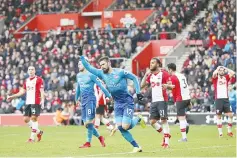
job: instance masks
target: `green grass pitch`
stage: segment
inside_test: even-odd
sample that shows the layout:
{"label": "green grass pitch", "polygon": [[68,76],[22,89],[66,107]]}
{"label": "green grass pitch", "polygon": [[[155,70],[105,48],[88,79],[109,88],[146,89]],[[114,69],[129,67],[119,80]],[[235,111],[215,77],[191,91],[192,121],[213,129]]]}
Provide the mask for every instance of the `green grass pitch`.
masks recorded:
{"label": "green grass pitch", "polygon": [[[55,156],[59,157],[195,157],[236,157],[236,137],[231,138],[226,135],[227,131],[226,126],[223,126],[223,130],[224,134],[223,138],[218,138],[218,134],[216,126],[190,126],[190,132],[188,135],[188,142],[184,143],[177,142],[181,135],[179,131],[179,126],[170,126],[172,138],[170,140],[170,149],[165,149],[161,148],[161,142],[162,138],[161,134],[157,133],[152,127],[148,126],[144,129],[139,126],[131,130],[131,132],[136,140],[143,147],[143,152],[134,154],[128,153],[132,151],[132,146],[123,139],[118,131],[113,137],[109,137],[109,133],[104,126],[100,127],[99,131],[101,135],[105,136],[106,146],[105,148],[101,147],[97,139],[93,137],[92,143],[92,147],[88,149],[79,149],[78,147],[85,142],[86,132],[85,127],[71,126],[63,127],[42,127],[40,128],[45,131],[41,142],[30,144],[25,142],[29,138],[30,130],[28,127],[0,127],[0,156],[3,157],[47,157]],[[236,126],[233,126],[233,132],[236,133]]]}

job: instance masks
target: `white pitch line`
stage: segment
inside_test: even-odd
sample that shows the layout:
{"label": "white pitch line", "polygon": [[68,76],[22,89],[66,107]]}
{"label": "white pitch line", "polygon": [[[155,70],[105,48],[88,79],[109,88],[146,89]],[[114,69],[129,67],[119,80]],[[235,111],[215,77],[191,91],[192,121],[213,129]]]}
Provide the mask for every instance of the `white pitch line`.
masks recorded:
{"label": "white pitch line", "polygon": [[[86,155],[84,156],[89,157],[104,156],[118,155],[133,154],[132,152],[125,152],[121,153],[114,153],[102,154]],[[228,147],[235,147],[235,145],[226,145],[224,146],[209,146],[194,148],[188,148],[189,150],[193,150],[208,149],[223,147],[225,148]],[[162,150],[155,150],[153,151],[145,151],[141,153],[155,153],[160,151]],[[167,149],[167,151],[172,151],[183,150],[187,150],[185,149],[175,149],[169,148],[171,149]]]}

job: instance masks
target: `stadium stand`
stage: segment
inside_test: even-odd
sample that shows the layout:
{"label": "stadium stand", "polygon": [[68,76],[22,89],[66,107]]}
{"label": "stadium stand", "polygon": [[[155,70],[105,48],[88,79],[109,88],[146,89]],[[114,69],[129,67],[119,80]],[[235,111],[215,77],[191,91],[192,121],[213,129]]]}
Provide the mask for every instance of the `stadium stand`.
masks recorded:
{"label": "stadium stand", "polygon": [[[236,24],[236,8],[235,10],[236,4],[232,0],[220,1],[214,6],[213,10],[208,10],[204,18],[198,19],[192,31],[190,31],[188,39],[193,40],[205,40],[210,43],[205,47],[201,46],[193,47],[186,60],[183,65],[183,72],[186,76],[188,80],[191,94],[191,101],[193,105],[191,111],[196,112],[206,112],[215,111],[214,102],[214,88],[212,84],[212,79],[211,79],[213,71],[219,66],[222,65],[236,71],[236,34],[235,30]],[[143,70],[140,74],[141,79],[144,75],[144,71]],[[172,103],[172,97],[170,97],[171,105]],[[170,92],[168,96],[173,96]],[[236,83],[233,79],[232,83]],[[149,103],[145,105],[149,107]],[[170,107],[170,108],[172,112],[172,107]]]}
{"label": "stadium stand", "polygon": [[124,10],[129,9],[127,10],[147,9],[151,9],[156,10],[155,13],[152,18],[152,22],[150,26],[151,31],[145,30],[147,32],[151,32],[154,34],[156,34],[160,32],[164,32],[163,33],[159,35],[159,39],[168,39],[175,38],[175,35],[164,33],[167,32],[181,32],[182,28],[184,28],[199,12],[199,11],[204,9],[207,5],[209,0],[205,1],[194,0],[186,1],[187,0],[183,1],[178,0],[174,1],[149,0],[139,0],[135,1],[123,0],[118,0],[116,4],[113,9]]}
{"label": "stadium stand", "polygon": [[[42,76],[45,82],[45,88],[49,96],[53,94],[52,98],[56,96],[54,92],[60,91],[59,97],[63,99],[63,103],[59,102],[54,102],[48,97],[46,104],[48,106],[47,102],[51,102],[53,107],[59,105],[65,104],[66,101],[73,100],[74,94],[72,91],[76,76],[78,69],[74,64],[78,62],[79,58],[79,52],[78,47],[85,41],[86,41],[83,54],[87,56],[92,64],[97,67],[96,62],[101,56],[109,55],[107,56],[114,58],[124,56],[131,51],[131,45],[130,47],[128,39],[124,38],[124,30],[114,31],[119,34],[115,37],[111,31],[107,32],[103,30],[95,31],[67,32],[60,35],[54,34],[51,30],[46,37],[42,39],[38,32],[36,31],[32,34],[25,34],[23,38],[17,40],[9,36],[9,30],[6,29],[1,37],[1,47],[0,51],[2,55],[0,59],[1,63],[1,74],[0,80],[2,83],[1,99],[7,104],[5,101],[7,92],[10,92],[13,86],[17,89],[21,86],[25,77],[26,77],[27,67],[31,65],[36,65],[37,75]],[[120,67],[120,62],[114,61],[114,66]],[[52,108],[54,112],[57,108]],[[123,49],[125,53],[121,53]],[[7,68],[3,66],[8,65]],[[117,50],[120,49],[120,52]]]}
{"label": "stadium stand", "polygon": [[[183,27],[201,10],[206,6],[202,1],[194,0],[180,2],[179,0],[174,1],[164,4],[158,3],[162,1],[147,0],[143,1],[141,0],[133,1],[127,5],[129,1],[118,0],[117,5],[122,7],[113,9],[153,8],[157,9],[151,23],[145,22],[138,26],[133,25],[130,29],[124,28],[118,28],[108,25],[102,29],[96,29],[90,28],[85,24],[85,28],[77,28],[57,34],[53,31],[49,31],[46,38],[42,38],[37,30],[30,30],[26,27],[24,31],[35,31],[31,34],[25,34],[22,39],[17,39],[13,38],[12,33],[17,28],[33,13],[39,12],[78,11],[77,6],[82,7],[89,1],[67,1],[69,0],[49,1],[41,0],[34,3],[31,1],[23,6],[5,2],[0,6],[0,10],[4,10],[5,6],[9,6],[8,10],[3,11],[3,15],[8,17],[3,33],[0,36],[0,81],[1,85],[0,104],[0,113],[9,113],[18,112],[14,107],[24,103],[24,97],[10,104],[6,102],[6,95],[10,93],[17,93],[25,78],[28,66],[32,65],[36,65],[37,75],[42,76],[45,82],[46,96],[47,94],[44,112],[55,112],[58,107],[64,107],[65,111],[72,113],[75,109],[74,104],[74,88],[76,75],[78,70],[74,63],[78,63],[79,55],[78,47],[84,45],[83,54],[87,56],[92,64],[97,67],[96,61],[102,56],[106,55],[113,58],[130,57],[132,53],[136,52],[138,42],[142,42],[149,41],[152,35],[162,32],[159,39],[166,39],[171,38],[165,33],[171,31],[180,32]],[[194,107],[191,111],[211,111],[210,107],[205,106],[213,103],[213,88],[210,83],[210,77],[213,70],[219,65],[223,65],[231,68],[235,68],[236,50],[236,45],[233,41],[235,36],[234,27],[230,27],[236,21],[232,1],[229,0],[228,3],[218,2],[216,10],[207,12],[208,17],[198,20],[196,24],[197,31],[190,32],[190,39],[206,39],[213,33],[212,28],[217,26],[225,30],[220,33],[226,35],[219,39],[229,39],[222,50],[215,43],[207,48],[200,47],[194,48],[189,57],[184,64],[183,72],[187,75],[190,85],[192,100]],[[145,101],[141,103],[136,102],[136,111],[148,110],[151,96],[149,89],[143,92],[146,97]],[[199,37],[196,38],[197,32],[202,32],[201,27],[209,29],[204,34],[200,33]],[[115,67],[124,67],[120,60],[113,63]],[[170,105],[173,105],[172,95],[169,91],[169,97]],[[230,16],[227,22],[224,20],[216,20],[221,18],[225,19]],[[134,89],[129,87],[131,94],[134,94]],[[218,25],[209,22],[211,21],[217,22]],[[141,71],[140,78],[145,74]],[[217,8],[223,10],[217,13]],[[21,11],[15,12],[19,7]],[[228,24],[225,29],[224,24]],[[218,39],[219,35],[215,34]]]}
{"label": "stadium stand", "polygon": [[72,12],[77,12],[87,4],[91,1],[89,0],[53,0],[47,1],[49,0],[39,0],[41,1],[37,1],[37,3],[34,3],[31,8],[33,9],[31,10],[35,10],[40,13],[48,13],[61,12],[65,13]]}
{"label": "stadium stand", "polygon": [[[236,17],[235,13],[236,7],[236,2],[229,0],[225,1],[220,1],[214,6],[213,10],[208,10],[205,17],[197,21],[195,26],[190,34],[189,38],[197,40],[200,39],[205,40],[209,40],[210,44],[205,48],[202,47],[194,48],[185,62],[183,66],[183,72],[187,75],[190,85],[191,90],[192,101],[195,106],[195,110],[199,111],[205,107],[202,106],[206,106],[209,111],[208,105],[213,104],[214,95],[213,88],[211,84],[211,76],[214,70],[220,65],[222,65],[236,71],[236,34],[235,30],[236,24]],[[232,81],[233,84],[236,81]]]}
{"label": "stadium stand", "polygon": [[221,40],[230,38],[228,39],[234,40],[236,23],[236,6],[235,1],[232,1],[229,0],[225,1],[221,1],[217,4],[215,5],[213,9],[208,10],[208,11],[205,16],[197,21],[193,27],[193,29],[189,34],[189,38],[192,40],[196,40],[200,39],[204,40],[209,38],[215,35],[215,39]]}

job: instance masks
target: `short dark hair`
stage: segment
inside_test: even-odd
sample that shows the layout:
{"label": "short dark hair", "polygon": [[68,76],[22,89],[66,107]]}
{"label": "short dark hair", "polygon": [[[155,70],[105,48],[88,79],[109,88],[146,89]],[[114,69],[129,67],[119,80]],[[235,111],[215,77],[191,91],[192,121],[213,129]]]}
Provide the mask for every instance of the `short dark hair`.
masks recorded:
{"label": "short dark hair", "polygon": [[58,108],[59,111],[63,111],[63,108],[61,107]]}
{"label": "short dark hair", "polygon": [[167,65],[169,70],[170,68],[172,71],[176,71],[176,64],[172,63],[170,63]]}
{"label": "short dark hair", "polygon": [[161,62],[158,58],[155,57],[151,59],[154,60],[152,59],[156,60],[157,64],[158,62],[159,67],[162,67],[162,63]]}
{"label": "short dark hair", "polygon": [[104,60],[108,62],[110,61],[109,57],[107,56],[103,56],[105,57],[101,57],[99,60],[99,62],[104,61]]}

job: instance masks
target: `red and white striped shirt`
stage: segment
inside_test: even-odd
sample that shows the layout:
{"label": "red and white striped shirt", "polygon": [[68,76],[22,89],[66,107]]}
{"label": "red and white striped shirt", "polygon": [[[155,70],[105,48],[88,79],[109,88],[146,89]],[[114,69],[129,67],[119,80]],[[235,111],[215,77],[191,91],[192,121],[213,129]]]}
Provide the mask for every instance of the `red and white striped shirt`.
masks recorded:
{"label": "red and white striped shirt", "polygon": [[168,101],[168,96],[166,92],[166,88],[165,90],[162,86],[162,84],[166,84],[167,83],[169,79],[169,75],[167,71],[161,70],[159,73],[155,74],[152,73],[147,77],[146,82],[150,84],[152,89],[152,102],[161,101]]}
{"label": "red and white striped shirt", "polygon": [[213,78],[212,77],[213,86],[214,84],[215,99],[227,99],[228,97],[228,83],[230,80],[231,79],[229,75],[226,75],[222,77],[218,75],[217,77]]}
{"label": "red and white striped shirt", "polygon": [[[95,91],[95,95],[97,99],[98,104],[99,106],[103,106],[106,105],[106,99],[105,95],[100,88],[96,85],[95,88],[96,86]],[[102,93],[102,94],[100,97],[99,94]]]}
{"label": "red and white striped shirt", "polygon": [[178,101],[188,100],[190,99],[190,95],[189,86],[188,86],[186,77],[182,74],[176,72],[175,74],[170,76],[170,80],[175,87],[172,89],[173,97],[173,98],[175,102]]}
{"label": "red and white striped shirt", "polygon": [[41,88],[44,88],[43,81],[43,79],[41,77],[35,76],[31,78],[30,77],[26,79],[26,81],[24,83],[23,87],[26,91],[26,104],[40,104],[41,100],[41,96],[40,91]]}

